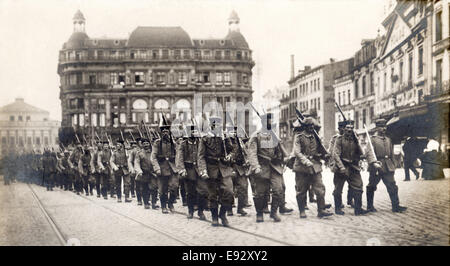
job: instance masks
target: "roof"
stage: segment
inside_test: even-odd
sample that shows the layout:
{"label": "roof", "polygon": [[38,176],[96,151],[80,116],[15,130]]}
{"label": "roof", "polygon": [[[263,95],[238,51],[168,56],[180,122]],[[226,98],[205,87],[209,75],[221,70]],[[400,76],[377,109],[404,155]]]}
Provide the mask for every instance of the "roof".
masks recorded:
{"label": "roof", "polygon": [[130,47],[142,48],[147,47],[192,47],[193,43],[189,35],[180,27],[144,27],[140,26],[135,29],[131,34],[128,40],[127,46]]}
{"label": "roof", "polygon": [[225,39],[232,40],[235,46],[237,47],[249,49],[249,46],[246,40],[242,34],[240,32],[236,31],[230,31],[226,37]]}
{"label": "roof", "polygon": [[83,32],[74,32],[70,37],[68,41],[64,44],[64,48],[67,49],[76,49],[81,48],[85,46],[85,40],[88,40],[89,38],[87,34]]}
{"label": "roof", "polygon": [[199,40],[195,39],[197,40],[193,40],[194,44],[197,48],[212,48],[210,49],[217,48],[234,48],[235,46],[233,41],[232,40],[222,39],[203,39]]}
{"label": "roof", "polygon": [[77,11],[74,16],[73,19],[74,20],[85,20],[84,16],[83,15],[80,10],[77,10]]}
{"label": "roof", "polygon": [[122,48],[126,46],[127,39],[89,39],[89,41],[85,42],[85,46],[91,48]]}
{"label": "roof", "polygon": [[0,108],[0,112],[7,113],[11,113],[15,112],[15,113],[19,112],[24,113],[44,113],[49,114],[49,112],[34,106],[25,103],[23,98],[16,98],[15,102],[12,103],[4,106]]}

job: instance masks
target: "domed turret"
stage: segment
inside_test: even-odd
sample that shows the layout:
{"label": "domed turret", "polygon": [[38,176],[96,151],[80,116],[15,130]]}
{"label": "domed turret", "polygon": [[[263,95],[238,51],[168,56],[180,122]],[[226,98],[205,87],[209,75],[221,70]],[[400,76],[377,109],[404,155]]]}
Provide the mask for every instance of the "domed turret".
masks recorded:
{"label": "domed turret", "polygon": [[230,40],[234,41],[233,42],[237,47],[249,49],[249,45],[244,37],[240,32],[239,25],[240,20],[236,12],[236,11],[233,10],[230,15],[228,19],[229,28],[229,32],[227,36],[226,35],[226,39]]}
{"label": "domed turret", "polygon": [[76,49],[81,48],[84,46],[85,40],[89,39],[88,35],[85,32],[85,21],[86,21],[83,14],[82,14],[80,10],[78,10],[75,14],[73,18],[74,31],[65,45],[65,49]]}

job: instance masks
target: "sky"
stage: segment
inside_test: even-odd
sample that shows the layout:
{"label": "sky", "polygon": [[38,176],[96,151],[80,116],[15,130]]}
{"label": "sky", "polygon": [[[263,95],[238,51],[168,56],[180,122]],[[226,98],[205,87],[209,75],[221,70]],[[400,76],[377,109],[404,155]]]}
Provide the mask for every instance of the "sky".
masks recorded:
{"label": "sky", "polygon": [[384,30],[381,23],[384,18],[384,0],[182,0],[38,0],[0,0],[0,93],[0,106],[11,103],[18,97],[23,97],[27,103],[49,111],[52,119],[61,120],[61,109],[59,97],[59,78],[57,74],[58,52],[73,32],[72,17],[79,8],[86,19],[86,33],[92,38],[109,37],[126,38],[138,26],[181,26],[193,39],[206,38],[224,38],[228,32],[227,20],[232,10],[235,10],[240,18],[240,30],[252,49],[255,66],[253,70],[253,95],[254,103],[261,99],[265,91],[276,86],[285,85],[290,76],[290,55],[295,55],[295,72],[307,65],[314,66],[327,62],[331,57],[340,60],[350,58],[361,46],[361,39],[375,38],[379,29],[382,34]]}

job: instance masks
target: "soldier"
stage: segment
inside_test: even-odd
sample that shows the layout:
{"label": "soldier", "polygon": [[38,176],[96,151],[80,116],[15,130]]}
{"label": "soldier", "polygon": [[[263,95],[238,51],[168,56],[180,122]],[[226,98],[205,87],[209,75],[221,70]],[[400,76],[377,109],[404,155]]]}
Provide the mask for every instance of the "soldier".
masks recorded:
{"label": "soldier", "polygon": [[[233,187],[232,180],[233,170],[231,167],[230,162],[233,157],[233,148],[229,139],[224,139],[222,129],[222,120],[220,117],[212,116],[209,118],[210,130],[201,140],[199,145],[198,160],[198,166],[201,173],[201,178],[207,179],[209,205],[212,216],[212,226],[219,226],[218,218],[220,217],[223,226],[229,226],[229,223],[226,217],[226,213],[232,207],[233,199]],[[219,202],[221,206],[219,210]]]}
{"label": "soldier", "polygon": [[112,155],[110,160],[110,164],[112,169],[115,180],[115,185],[118,202],[122,202],[121,199],[122,193],[121,189],[122,185],[122,180],[123,178],[124,187],[125,201],[126,203],[131,202],[130,195],[130,189],[129,162],[127,152],[124,147],[124,140],[117,140],[116,145],[116,151]]}
{"label": "soldier", "polygon": [[272,130],[275,126],[272,121],[273,117],[273,113],[267,113],[261,116],[262,128],[251,135],[248,153],[250,166],[255,175],[255,195],[254,199],[255,207],[257,213],[256,222],[264,222],[263,211],[267,200],[267,196],[272,189],[272,198],[270,216],[276,222],[280,222],[281,220],[277,214],[280,205],[283,200],[283,190],[282,186],[283,172],[283,168],[282,164],[287,155],[283,154],[279,141],[276,137]]}
{"label": "soldier", "polygon": [[94,168],[94,173],[92,174],[95,180],[95,184],[97,196],[97,198],[100,198],[102,193],[101,190],[101,178],[100,169],[98,163],[98,154],[101,153],[103,146],[102,142],[97,140],[96,145],[93,150],[92,157]]}
{"label": "soldier", "polygon": [[68,162],[71,169],[72,181],[73,179],[74,187],[74,193],[75,191],[77,195],[81,195],[79,194],[82,193],[83,185],[82,177],[78,171],[78,164],[79,160],[83,153],[83,146],[80,144],[78,144],[76,149],[73,151],[69,157],[69,161]]}
{"label": "soldier", "polygon": [[208,189],[206,180],[199,176],[200,172],[198,168],[198,148],[200,141],[197,129],[194,125],[189,125],[187,128],[189,137],[181,142],[177,147],[176,160],[176,167],[179,169],[179,173],[182,178],[185,185],[187,195],[188,219],[192,219],[194,212],[194,205],[198,203],[198,215],[201,220],[207,220],[203,212],[207,203]]}
{"label": "soldier", "polygon": [[47,189],[47,191],[53,191],[54,181],[54,176],[56,172],[56,166],[57,162],[55,157],[53,156],[49,150],[45,150],[42,160],[42,166],[45,184]]}
{"label": "soldier", "polygon": [[399,205],[398,188],[395,182],[394,174],[395,172],[395,166],[393,160],[393,145],[391,139],[386,136],[386,119],[379,119],[375,121],[376,127],[376,133],[370,139],[374,150],[371,149],[369,144],[369,149],[367,153],[367,158],[369,165],[369,183],[367,186],[367,190],[366,194],[367,198],[367,210],[373,212],[377,212],[373,204],[374,194],[380,180],[382,180],[386,187],[391,200],[392,208],[392,212],[403,212],[408,208]]}
{"label": "soldier", "polygon": [[64,179],[63,170],[61,167],[61,162],[62,158],[64,155],[62,151],[60,149],[60,151],[55,154],[57,154],[56,159],[57,159],[56,170],[57,170],[55,175],[56,185],[60,187],[60,189],[63,189],[64,187]]}
{"label": "soldier", "polygon": [[[350,120],[347,120],[344,130],[344,134],[337,137],[334,146],[333,155],[333,159],[336,165],[336,169],[337,176],[335,188],[333,193],[335,198],[335,206],[342,206],[342,201],[341,197],[343,185],[346,179],[348,183],[351,196],[352,196],[354,203],[354,215],[363,215],[367,213],[367,210],[362,209],[362,202],[363,184],[360,172],[359,162],[364,153],[354,132],[354,121]],[[341,208],[336,208],[336,214],[343,215],[344,213]]]}
{"label": "soldier", "polygon": [[[248,168],[246,164],[247,159],[245,156],[247,152],[246,148],[242,141],[237,134],[238,127],[231,125],[227,126],[228,135],[235,151],[235,158],[232,162],[233,170],[234,168],[233,184],[238,201],[237,209],[237,213],[242,216],[246,216],[247,214],[244,209],[246,201],[246,194],[248,194],[248,183],[247,176]],[[231,214],[232,216],[232,210],[230,210]]]}
{"label": "soldier", "polygon": [[[100,176],[101,182],[101,190],[104,200],[108,199],[107,194],[108,196],[108,190],[111,190],[112,182],[111,177],[110,160],[112,153],[109,147],[109,142],[107,141],[103,141],[103,146],[102,150],[98,152],[97,159],[98,172]],[[114,198],[113,195],[110,197]]]}
{"label": "soldier", "polygon": [[152,151],[151,158],[154,171],[158,178],[158,189],[160,198],[162,213],[167,214],[168,212],[167,207],[169,207],[170,211],[174,213],[174,208],[173,204],[176,199],[179,182],[178,181],[177,170],[175,164],[175,144],[170,132],[170,125],[161,122],[160,129],[162,138],[154,141],[152,145]]}
{"label": "soldier", "polygon": [[293,151],[295,158],[293,169],[296,175],[297,202],[300,213],[300,218],[306,218],[305,208],[306,204],[306,193],[311,186],[317,198],[318,216],[319,218],[332,215],[332,213],[327,212],[325,209],[325,188],[323,184],[321,175],[322,167],[321,159],[327,159],[326,155],[326,151],[321,149],[320,140],[316,139],[313,128],[319,126],[313,117],[306,117],[303,122],[304,129],[295,134]]}
{"label": "soldier", "polygon": [[[334,172],[333,181],[335,188],[333,192],[334,199],[335,205],[335,213],[340,215],[344,214],[342,210],[345,207],[342,203],[342,192],[345,181],[347,181],[347,177],[339,172],[335,163],[333,155],[334,155],[334,145],[338,137],[344,135],[344,129],[347,123],[346,121],[338,121],[338,129],[339,133],[333,136],[330,141],[329,148],[329,153],[331,157],[329,166],[331,171]],[[353,206],[350,185],[347,194],[347,204]]]}
{"label": "soldier", "polygon": [[84,152],[80,157],[78,163],[78,171],[80,175],[82,178],[83,183],[83,187],[85,191],[86,196],[93,195],[92,191],[93,189],[93,183],[90,182],[90,179],[94,172],[95,172],[95,168],[93,158],[92,149],[91,147],[86,150],[84,150]]}
{"label": "soldier", "polygon": [[145,210],[150,208],[149,201],[151,195],[152,209],[157,209],[160,207],[156,203],[158,190],[157,179],[154,173],[152,161],[151,160],[152,148],[148,139],[142,138],[140,139],[141,143],[142,141],[143,149],[137,151],[134,162],[134,169],[136,173],[136,190],[138,205],[142,205],[141,196],[144,203]]}
{"label": "soldier", "polygon": [[135,183],[136,173],[134,167],[134,163],[135,157],[138,151],[137,141],[130,141],[130,144],[128,152],[128,159],[130,182],[130,188],[131,196],[133,199],[136,195],[135,194],[135,190],[136,186]]}
{"label": "soldier", "polygon": [[63,156],[60,159],[59,163],[59,167],[61,170],[63,186],[65,191],[70,190],[72,190],[71,186],[70,173],[70,168],[69,161],[70,151],[66,149],[65,148]]}

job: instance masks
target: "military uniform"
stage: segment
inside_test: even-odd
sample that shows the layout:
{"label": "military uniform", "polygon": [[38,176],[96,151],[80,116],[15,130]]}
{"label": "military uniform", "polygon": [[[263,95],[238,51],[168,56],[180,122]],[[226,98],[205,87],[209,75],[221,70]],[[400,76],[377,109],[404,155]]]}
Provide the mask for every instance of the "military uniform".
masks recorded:
{"label": "military uniform", "polygon": [[81,175],[83,182],[83,187],[85,191],[86,196],[89,196],[89,192],[92,196],[93,185],[91,177],[95,171],[95,167],[93,161],[93,156],[90,151],[86,150],[85,150],[84,154],[81,155],[78,162],[78,170],[80,175]]}
{"label": "military uniform", "polygon": [[[136,173],[134,168],[134,164],[135,158],[138,152],[138,147],[136,146],[134,147],[132,147],[128,152],[128,161],[129,169],[130,175],[129,173],[130,179],[130,189],[131,197],[135,197],[136,182],[135,184]],[[131,145],[136,145],[136,142],[131,142]]]}
{"label": "military uniform", "polygon": [[374,151],[374,153],[370,147],[367,153],[367,158],[369,165],[369,183],[367,186],[367,207],[369,211],[376,211],[373,205],[374,194],[380,180],[382,180],[386,187],[391,200],[392,208],[392,212],[401,212],[406,210],[407,208],[399,205],[398,188],[395,182],[394,174],[395,172],[395,165],[393,161],[393,145],[391,139],[385,135],[385,130],[386,120],[380,119],[376,121],[377,133],[371,137],[371,140]]}
{"label": "military uniform", "polygon": [[[360,172],[359,162],[362,155],[362,151],[359,146],[358,141],[350,131],[350,129],[345,129],[347,132],[342,135],[337,137],[334,146],[333,157],[336,167],[335,173],[338,173],[335,185],[335,189],[333,193],[336,206],[342,206],[342,201],[341,196],[344,183],[347,180],[349,187],[349,193],[351,194],[354,201],[354,211],[355,215],[365,214],[367,212],[362,209],[362,202],[363,184]],[[353,131],[353,125],[349,123],[345,127],[351,127],[351,131]],[[336,211],[339,214],[343,214],[339,207]]]}
{"label": "military uniform", "polygon": [[70,156],[68,161],[70,166],[71,171],[70,171],[72,178],[74,186],[74,189],[77,194],[81,194],[83,185],[82,178],[78,171],[78,164],[79,160],[82,155],[82,152],[80,147],[79,147],[75,150],[74,150]]}
{"label": "military uniform", "polygon": [[[217,117],[210,117],[210,123],[214,129],[211,131],[200,140],[198,156],[198,165],[202,178],[207,178],[208,192],[208,196],[212,218],[212,226],[218,226],[218,218],[220,218],[223,226],[230,226],[226,216],[227,211],[232,208],[233,198],[233,186],[232,182],[233,170],[230,164],[231,159],[233,156],[233,147],[228,139],[222,139],[221,118]],[[221,205],[219,212],[219,204]]]}
{"label": "military uniform", "polygon": [[[155,176],[152,162],[151,158],[152,150],[150,145],[148,144],[148,147],[144,146],[144,148],[138,151],[135,157],[134,163],[134,167],[136,174],[136,194],[138,202],[138,205],[141,205],[143,200],[145,208],[148,209],[149,207],[149,199],[151,195],[152,208],[156,209],[160,206],[156,206],[158,189],[157,177]],[[144,143],[149,143],[149,140],[143,139]]]}
{"label": "military uniform", "polygon": [[102,144],[103,143],[99,142],[97,144],[97,149],[94,150],[92,154],[92,159],[94,166],[94,170],[96,171],[92,174],[95,180],[95,184],[97,196],[98,198],[101,197],[102,192],[101,191],[101,176],[102,176],[100,172],[101,172],[98,164],[98,156],[102,149]]}
{"label": "military uniform", "polygon": [[45,184],[48,191],[53,190],[54,182],[54,176],[56,173],[56,166],[57,162],[55,157],[51,155],[50,151],[46,151],[42,159],[42,166]]}
{"label": "military uniform", "polygon": [[[107,199],[108,191],[112,194],[111,197],[114,197],[113,192],[113,181],[111,177],[110,161],[112,153],[110,149],[104,145],[103,149],[102,150],[98,152],[97,159],[97,163],[100,177],[101,181],[101,189],[104,199]],[[108,142],[104,142],[104,144],[108,144]]]}
{"label": "military uniform", "polygon": [[64,190],[72,190],[71,176],[70,171],[69,159],[70,153],[67,149],[64,153],[64,155],[60,158],[59,167],[61,169],[62,173],[62,178],[63,182]]}
{"label": "military uniform", "polygon": [[276,222],[281,221],[277,214],[278,209],[283,199],[283,166],[284,158],[279,145],[278,141],[270,129],[272,125],[268,129],[267,124],[272,122],[265,122],[272,119],[270,114],[266,114],[263,118],[263,128],[252,135],[249,142],[248,157],[251,169],[254,174],[255,188],[255,194],[254,201],[257,214],[257,222],[263,222],[263,211],[267,200],[267,196],[272,189],[271,216]]}
{"label": "military uniform", "polygon": [[162,139],[156,139],[152,145],[152,150],[151,159],[154,171],[158,177],[158,190],[160,198],[162,212],[167,214],[167,206],[172,211],[174,211],[173,204],[177,196],[177,192],[179,184],[177,173],[178,172],[175,165],[175,145],[177,144],[171,142],[170,140],[163,137]]}
{"label": "military uniform", "polygon": [[200,139],[196,137],[192,137],[181,141],[177,148],[176,157],[176,166],[179,170],[182,181],[185,185],[186,193],[186,198],[189,214],[188,218],[193,218],[194,206],[197,202],[198,208],[198,214],[201,220],[205,220],[206,219],[203,213],[206,206],[208,193],[208,187],[205,179],[199,175],[200,171],[198,167],[198,152]]}
{"label": "military uniform", "polygon": [[306,193],[311,186],[317,198],[318,216],[320,217],[332,215],[325,211],[325,187],[322,181],[322,164],[320,160],[325,158],[324,156],[326,151],[322,150],[319,142],[311,131],[313,127],[318,123],[313,118],[309,117],[304,120],[305,129],[295,134],[294,140],[293,153],[295,157],[295,161],[293,166],[293,170],[296,175],[295,179],[296,179],[297,202],[300,213],[300,218],[306,218],[305,210],[306,202]]}
{"label": "military uniform", "polygon": [[128,157],[127,152],[123,146],[123,141],[118,141],[118,145],[122,146],[113,152],[110,160],[110,164],[113,171],[116,193],[119,202],[121,202],[122,191],[121,186],[122,188],[122,178],[123,180],[124,188],[125,202],[131,202],[130,197],[130,180],[129,169],[130,169]]}

